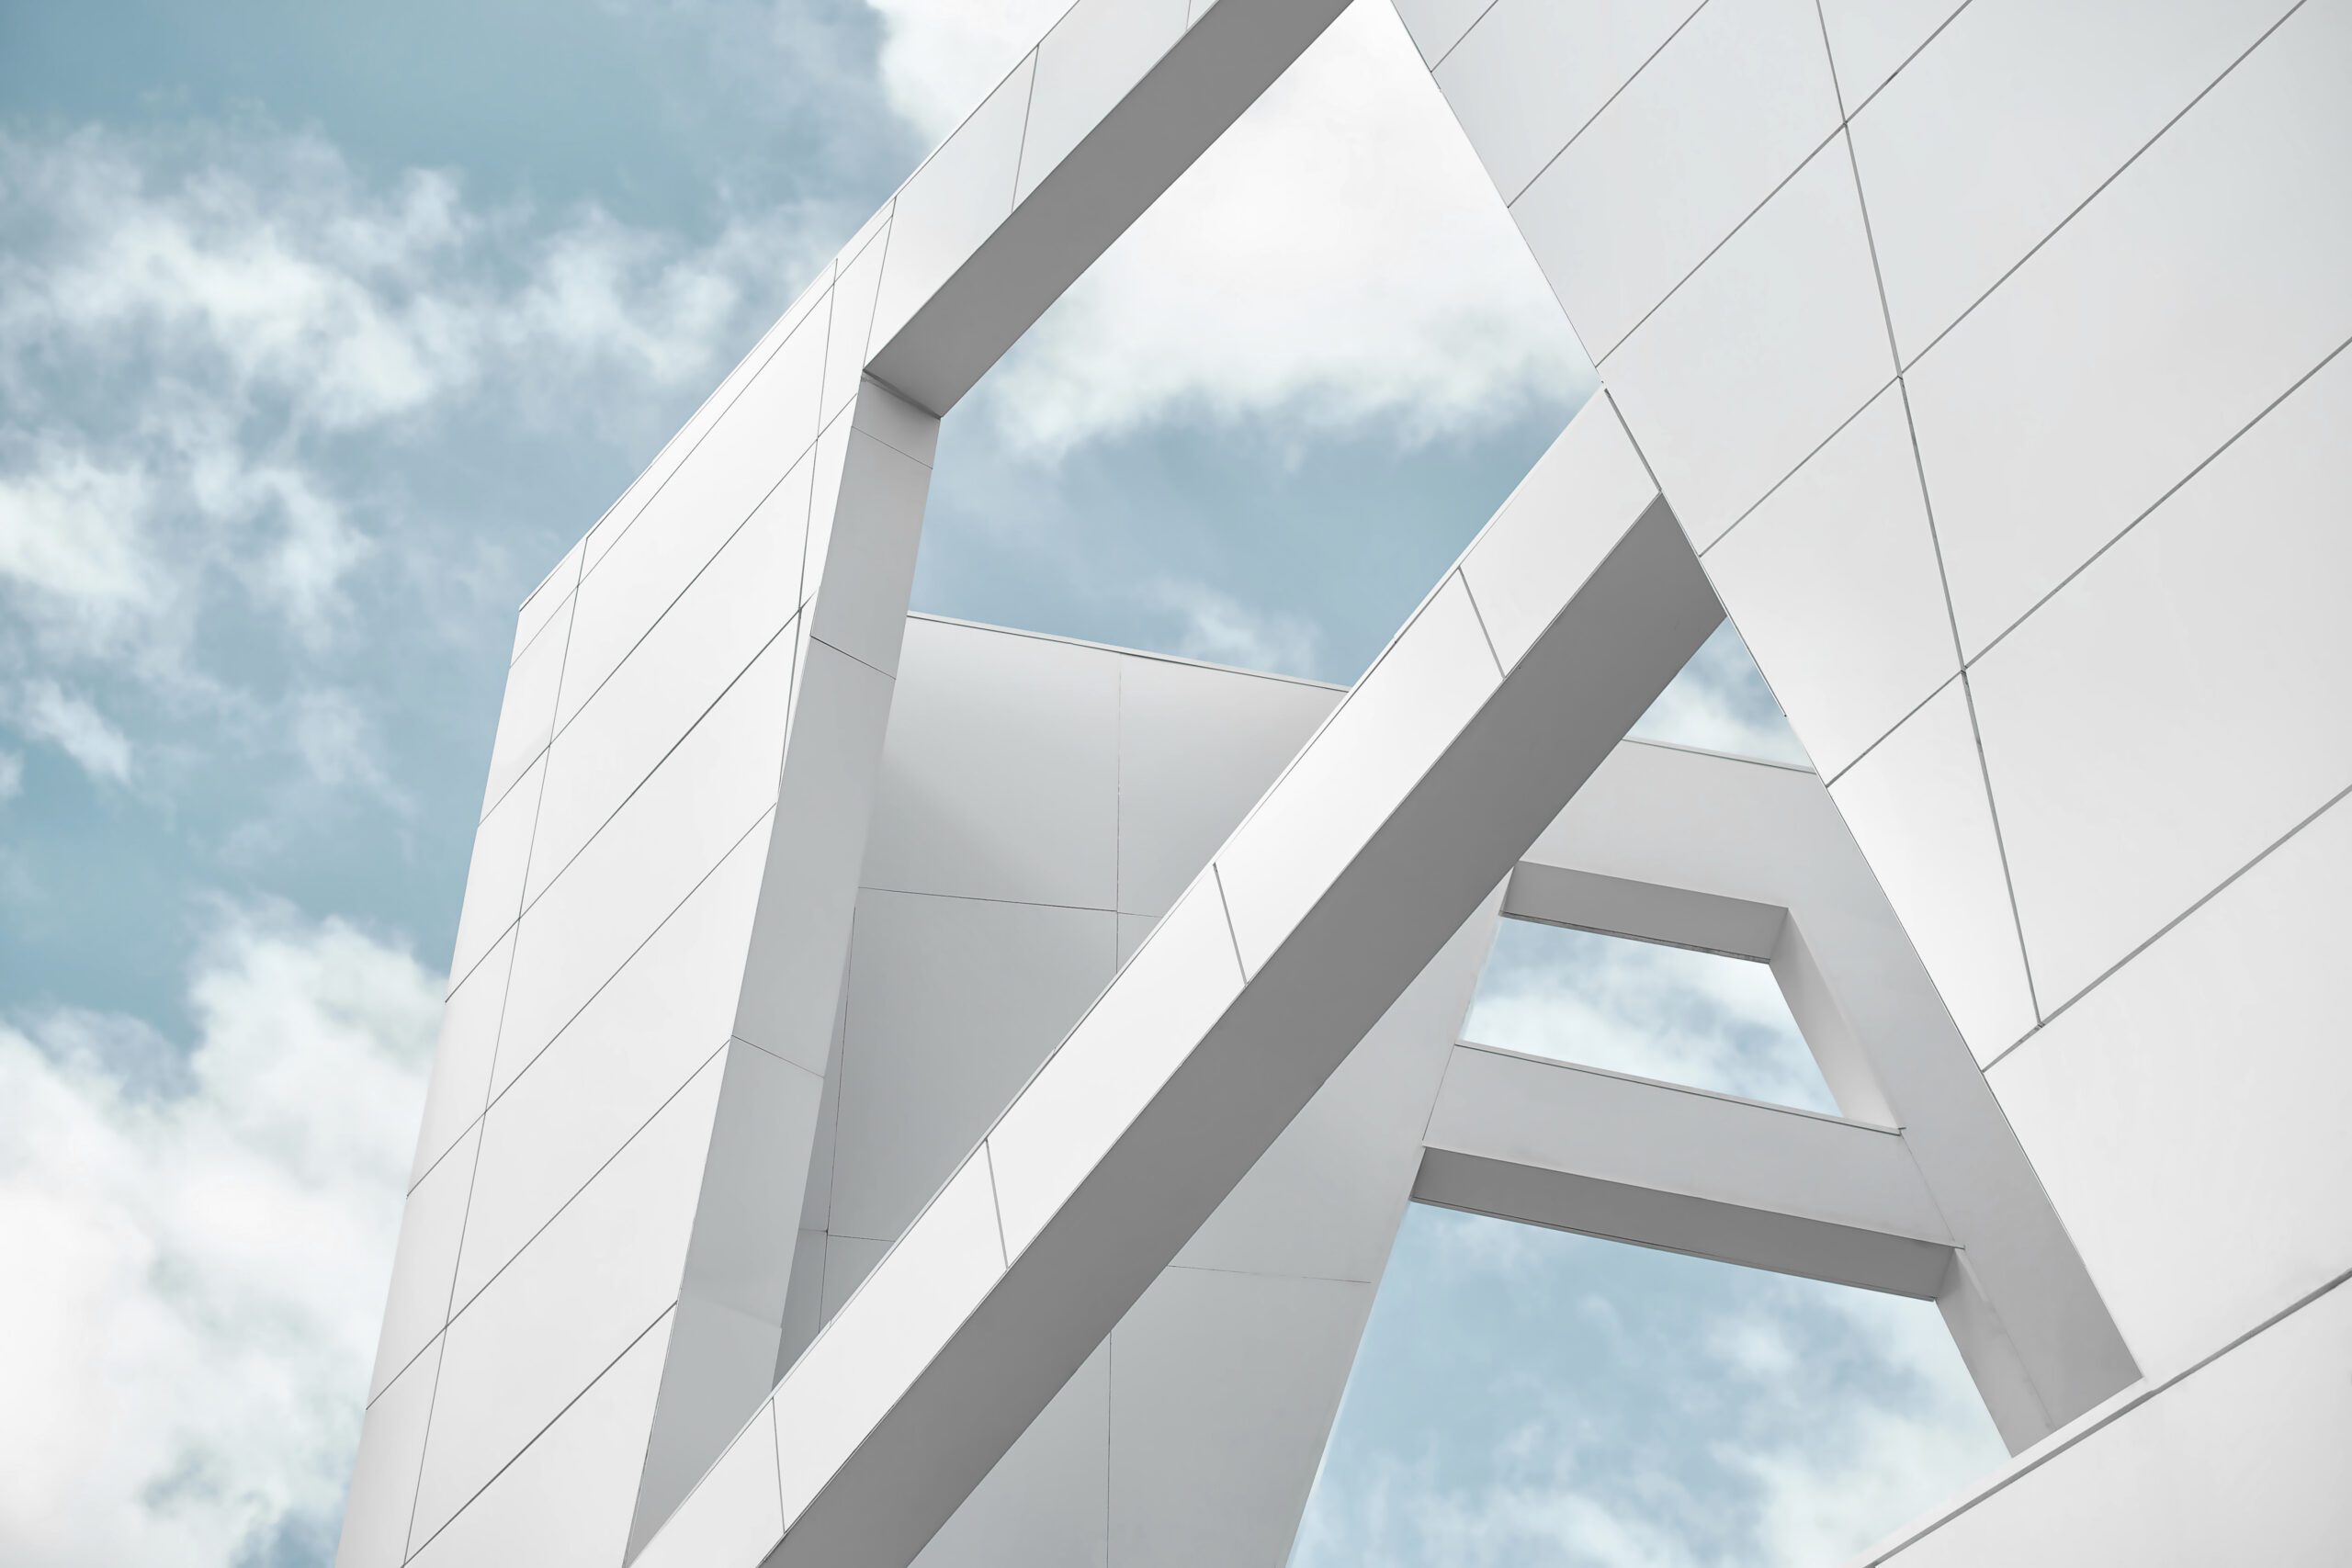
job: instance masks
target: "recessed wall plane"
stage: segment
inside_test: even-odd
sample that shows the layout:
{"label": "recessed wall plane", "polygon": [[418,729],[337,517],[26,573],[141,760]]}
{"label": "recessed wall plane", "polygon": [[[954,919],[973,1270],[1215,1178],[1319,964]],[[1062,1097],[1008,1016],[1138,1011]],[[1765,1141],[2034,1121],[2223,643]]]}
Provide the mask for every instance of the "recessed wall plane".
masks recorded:
{"label": "recessed wall plane", "polygon": [[[2352,856],[2352,716],[2337,609],[2352,262],[2352,0],[2139,9],[1724,0],[1655,8],[1396,0],[1400,16],[1603,375],[1589,401],[1350,691],[907,614],[940,416],[1333,19],[1332,0],[1080,0],[852,241],[523,606],[339,1560],[345,1565],[1274,1562],[1287,1551],[1400,1217],[1412,1200],[1935,1302],[2015,1461],[1871,1562],[2335,1561],[2352,1540],[2338,1470],[2352,1439],[2347,1055],[2326,987]],[[1742,956],[1769,966],[1836,1105],[1807,1111],[1461,1043],[1473,985],[1504,917]],[[1820,773],[1626,739],[1627,730],[1728,612]]]}

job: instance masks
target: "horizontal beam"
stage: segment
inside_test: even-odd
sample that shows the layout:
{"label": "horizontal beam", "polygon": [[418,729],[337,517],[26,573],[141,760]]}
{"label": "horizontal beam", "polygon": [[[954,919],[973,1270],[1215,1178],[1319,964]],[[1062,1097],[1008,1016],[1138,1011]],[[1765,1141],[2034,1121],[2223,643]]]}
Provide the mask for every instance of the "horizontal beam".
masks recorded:
{"label": "horizontal beam", "polygon": [[1616,877],[1530,860],[1521,862],[1507,886],[1503,912],[1510,917],[1765,962],[1772,960],[1786,921],[1786,910],[1779,906]]}
{"label": "horizontal beam", "polygon": [[1900,1134],[1888,1129],[1465,1043],[1453,1051],[1428,1130],[1415,1199],[1437,1205],[1920,1299],[1937,1296],[1951,1258],[1951,1240]]}

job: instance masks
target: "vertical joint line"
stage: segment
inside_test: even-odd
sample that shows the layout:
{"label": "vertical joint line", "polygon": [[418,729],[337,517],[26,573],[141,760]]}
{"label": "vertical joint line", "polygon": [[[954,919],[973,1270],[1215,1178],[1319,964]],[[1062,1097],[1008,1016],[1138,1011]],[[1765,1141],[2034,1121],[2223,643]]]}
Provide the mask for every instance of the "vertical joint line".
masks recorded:
{"label": "vertical joint line", "polygon": [[1963,669],[1960,677],[1985,795],[2012,914],[2021,962],[2029,991],[2029,1000],[2038,1025],[2043,1021],[2031,965],[2030,955],[2023,934],[2021,909],[2018,905],[1995,792],[1973,701],[1973,685]]}
{"label": "vertical joint line", "polygon": [[1238,934],[1232,918],[1228,900],[1222,884],[1221,869],[1213,859],[1210,867],[1219,898],[1221,914],[1227,928],[1228,937],[1237,963],[1237,967],[1245,985],[1253,977],[1238,946]]}
{"label": "vertical joint line", "polygon": [[1010,1252],[1001,1213],[1001,1197],[993,1167],[992,1139],[984,1138],[980,1148],[989,1183],[992,1213],[995,1218],[1000,1245],[1000,1253],[1005,1269],[1010,1269]]}
{"label": "vertical joint line", "polygon": [[1473,611],[1474,618],[1481,632],[1482,638],[1497,669],[1498,676],[1507,678],[1509,673],[1493,641],[1465,573],[1458,566],[1452,574],[1462,582],[1465,598]]}
{"label": "vertical joint line", "polygon": [[[1020,200],[1021,178],[1025,164],[1027,129],[1033,116],[1036,79],[1042,62],[1042,45],[1046,39],[1041,39],[1025,58],[1030,69],[1030,80],[1024,100],[1023,129],[1016,152],[1014,185],[1007,213],[1017,209]],[[1049,28],[1045,38],[1050,38],[1053,29]],[[1187,28],[1191,25],[1188,12]]]}
{"label": "vertical joint line", "polygon": [[1620,429],[1642,463],[1653,487],[1661,500],[1665,499],[1663,489],[1654,469],[1610,389],[1604,385],[1599,390],[1599,395],[1604,399]]}

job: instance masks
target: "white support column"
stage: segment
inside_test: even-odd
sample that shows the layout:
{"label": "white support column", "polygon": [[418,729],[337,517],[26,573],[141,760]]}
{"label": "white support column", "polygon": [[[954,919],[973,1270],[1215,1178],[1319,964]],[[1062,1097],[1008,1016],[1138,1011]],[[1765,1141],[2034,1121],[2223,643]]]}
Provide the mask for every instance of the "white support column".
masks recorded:
{"label": "white support column", "polygon": [[775,810],[741,971],[733,1040],[801,1070],[730,1070],[721,1085],[629,1540],[632,1552],[654,1532],[761,1402],[775,1376],[808,1150],[814,1144],[834,1019],[936,440],[937,420],[867,378],[853,384],[818,440],[808,537],[793,626],[793,673]]}

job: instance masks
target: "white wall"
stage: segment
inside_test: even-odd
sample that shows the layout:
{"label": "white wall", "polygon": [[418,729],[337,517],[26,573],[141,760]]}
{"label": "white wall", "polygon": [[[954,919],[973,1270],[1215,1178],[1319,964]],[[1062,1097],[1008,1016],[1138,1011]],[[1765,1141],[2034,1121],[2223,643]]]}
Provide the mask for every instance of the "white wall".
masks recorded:
{"label": "white wall", "polygon": [[[2341,1449],[2346,1336],[2307,1322],[2352,1265],[2343,1194],[2352,1190],[2352,1057],[2329,981],[2352,934],[2341,893],[2352,851],[2352,648],[2342,635],[2352,375],[2336,356],[2352,332],[2352,4],[2345,0],[1980,0],[1891,6],[1778,0],[1577,6],[1501,0],[1473,21],[1429,0],[1399,5],[1747,639],[1915,939],[2148,1379],[2167,1390],[1951,1524],[1952,1547],[1925,1537],[1903,1561],[2213,1561],[2179,1544],[2261,1513],[2275,1562],[2347,1538],[2341,1505],[2297,1469],[2313,1442]],[[2289,1479],[2232,1502],[2227,1480],[2253,1454]],[[2312,1391],[2277,1371],[2289,1336],[2312,1360]],[[2075,1548],[2048,1537],[2068,1485]]]}

